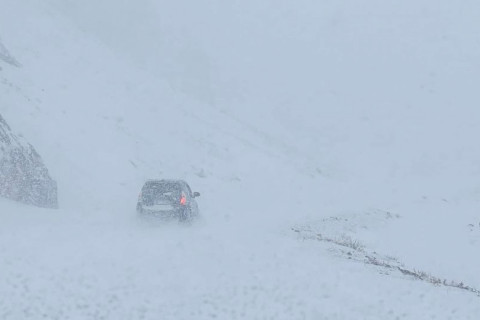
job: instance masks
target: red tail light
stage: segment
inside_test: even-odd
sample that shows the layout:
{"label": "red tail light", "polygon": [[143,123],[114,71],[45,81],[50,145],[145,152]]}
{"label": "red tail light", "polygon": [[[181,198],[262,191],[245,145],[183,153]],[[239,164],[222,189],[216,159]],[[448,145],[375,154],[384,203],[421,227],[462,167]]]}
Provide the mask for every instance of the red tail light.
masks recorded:
{"label": "red tail light", "polygon": [[180,200],[180,204],[182,205],[186,205],[186,197],[184,193],[182,191],[182,195]]}

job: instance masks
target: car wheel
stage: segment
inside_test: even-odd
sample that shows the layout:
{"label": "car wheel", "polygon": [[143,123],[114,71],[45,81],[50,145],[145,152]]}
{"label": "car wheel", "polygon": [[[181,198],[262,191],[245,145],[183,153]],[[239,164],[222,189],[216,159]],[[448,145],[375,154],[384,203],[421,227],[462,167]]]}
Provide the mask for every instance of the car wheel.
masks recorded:
{"label": "car wheel", "polygon": [[191,220],[191,210],[190,208],[186,208],[180,212],[180,214],[179,218],[180,222],[186,222]]}
{"label": "car wheel", "polygon": [[144,212],[143,207],[139,202],[137,205],[137,213],[139,214],[143,214]]}

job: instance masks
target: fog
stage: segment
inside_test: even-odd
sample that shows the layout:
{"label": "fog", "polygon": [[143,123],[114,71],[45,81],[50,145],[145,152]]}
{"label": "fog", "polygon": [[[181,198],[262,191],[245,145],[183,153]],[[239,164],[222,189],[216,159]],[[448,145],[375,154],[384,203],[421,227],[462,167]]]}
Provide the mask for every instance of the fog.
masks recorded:
{"label": "fog", "polygon": [[[272,1],[139,1],[2,0],[0,12],[0,113],[15,134],[34,146],[58,187],[58,209],[39,208],[0,198],[0,319],[298,319],[477,319],[480,309],[478,290],[480,220],[478,216],[480,156],[475,144],[480,132],[477,83],[480,78],[479,5],[472,1],[453,4],[449,1],[364,2]],[[200,218],[190,224],[139,219],[135,210],[142,183],[151,178],[185,179],[199,193]]]}

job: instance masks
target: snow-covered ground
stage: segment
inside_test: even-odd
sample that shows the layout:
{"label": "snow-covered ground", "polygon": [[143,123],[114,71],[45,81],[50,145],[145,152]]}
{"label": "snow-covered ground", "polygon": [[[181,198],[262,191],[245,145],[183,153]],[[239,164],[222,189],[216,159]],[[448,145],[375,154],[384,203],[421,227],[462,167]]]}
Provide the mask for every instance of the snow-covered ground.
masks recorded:
{"label": "snow-covered ground", "polygon": [[[475,144],[480,132],[477,83],[480,79],[479,5],[472,1],[404,1],[400,3],[342,1],[338,2],[219,1],[201,2],[139,0],[135,2],[50,0],[2,0],[0,15],[0,45],[21,67],[0,60],[0,114],[35,147],[58,183],[60,210],[36,209],[0,199],[0,319],[478,319],[480,299],[474,292],[426,282],[392,269],[367,263],[366,254],[403,267],[479,290],[480,190],[480,154]],[[203,218],[192,226],[149,224],[135,220],[135,204],[143,180],[156,177],[182,178],[203,195],[198,199]]]}

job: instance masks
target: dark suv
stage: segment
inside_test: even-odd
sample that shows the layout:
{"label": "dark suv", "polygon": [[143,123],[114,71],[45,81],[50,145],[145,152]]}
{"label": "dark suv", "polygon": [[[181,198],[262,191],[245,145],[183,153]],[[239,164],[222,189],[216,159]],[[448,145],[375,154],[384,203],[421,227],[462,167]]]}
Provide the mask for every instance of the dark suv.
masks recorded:
{"label": "dark suv", "polygon": [[195,217],[199,214],[198,206],[195,198],[201,195],[197,192],[192,192],[188,184],[182,180],[148,180],[144,185],[139,196],[137,207],[137,212],[142,215],[156,217],[166,219],[177,219],[180,221],[188,221]]}

